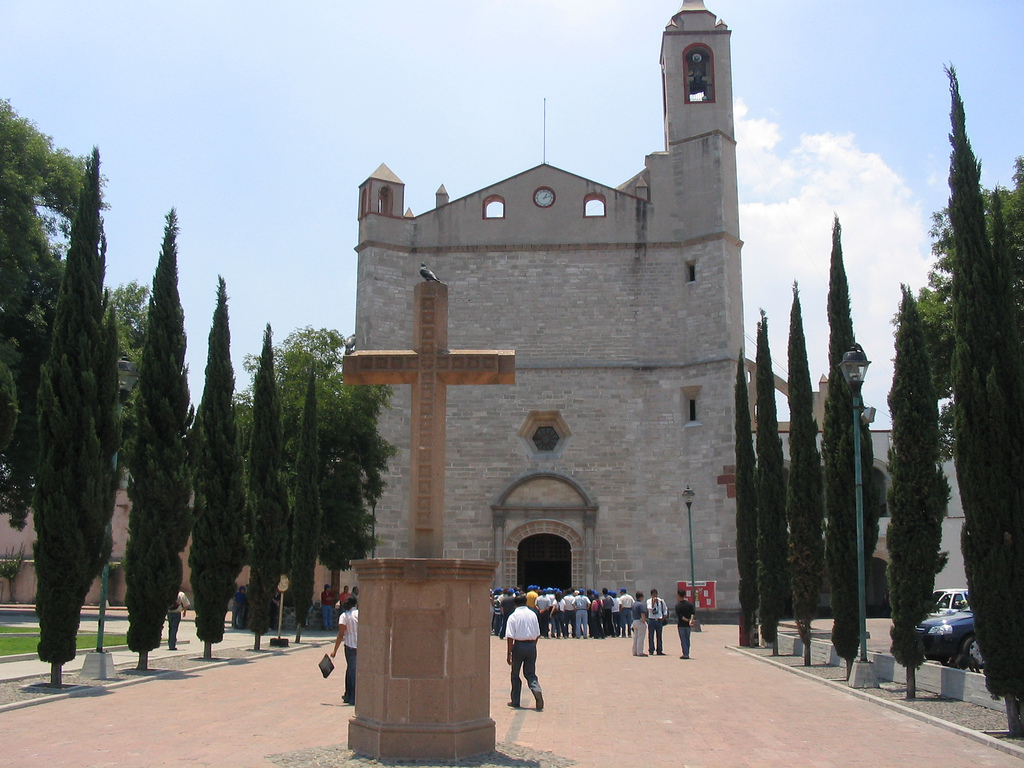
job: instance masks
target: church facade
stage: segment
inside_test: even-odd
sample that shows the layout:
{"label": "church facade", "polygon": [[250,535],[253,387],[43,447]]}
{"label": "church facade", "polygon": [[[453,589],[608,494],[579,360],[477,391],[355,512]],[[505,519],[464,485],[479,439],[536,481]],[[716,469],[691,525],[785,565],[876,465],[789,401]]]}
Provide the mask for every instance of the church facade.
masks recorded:
{"label": "church facade", "polygon": [[[678,582],[689,581],[691,555],[684,486],[693,488],[692,521],[696,581],[714,582],[716,610],[738,609],[735,540],[733,393],[737,361],[743,350],[743,318],[729,29],[697,0],[686,0],[664,30],[661,57],[664,86],[665,149],[648,155],[637,175],[614,187],[543,164],[452,201],[442,185],[434,209],[417,216],[404,215],[404,183],[384,164],[360,186],[356,337],[359,350],[407,349],[412,346],[413,291],[424,261],[449,288],[449,348],[454,349],[508,349],[516,351],[516,385],[491,387],[455,386],[448,390],[444,557],[498,561],[495,586],[620,587],[671,596]],[[400,449],[376,512],[379,556],[399,558],[408,554],[410,389],[400,385],[380,425],[384,437]]]}

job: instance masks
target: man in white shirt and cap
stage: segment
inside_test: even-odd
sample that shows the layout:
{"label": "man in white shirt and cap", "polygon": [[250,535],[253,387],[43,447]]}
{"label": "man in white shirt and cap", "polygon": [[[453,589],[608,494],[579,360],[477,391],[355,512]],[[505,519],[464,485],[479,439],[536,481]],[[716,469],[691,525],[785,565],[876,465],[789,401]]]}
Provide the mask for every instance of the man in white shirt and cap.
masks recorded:
{"label": "man in white shirt and cap", "polygon": [[536,674],[537,642],[540,632],[537,614],[527,607],[526,595],[516,595],[515,600],[515,608],[508,619],[505,635],[508,649],[507,662],[511,668],[511,700],[508,706],[520,709],[522,687],[521,672],[534,696],[537,711],[543,710],[544,702],[540,685]]}

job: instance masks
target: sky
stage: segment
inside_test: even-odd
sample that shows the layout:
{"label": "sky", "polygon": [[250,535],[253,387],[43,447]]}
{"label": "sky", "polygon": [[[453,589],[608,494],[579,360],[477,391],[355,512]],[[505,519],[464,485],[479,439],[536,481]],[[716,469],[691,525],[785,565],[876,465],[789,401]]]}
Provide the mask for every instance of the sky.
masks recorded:
{"label": "sky", "polygon": [[[615,187],[643,168],[645,154],[664,149],[659,55],[662,31],[683,0],[377,0],[144,2],[1,0],[0,95],[61,147],[82,156],[98,145],[106,184],[107,285],[153,280],[167,210],[176,208],[179,220],[179,288],[185,313],[192,398],[200,400],[218,274],[227,282],[237,386],[248,386],[243,355],[258,354],[266,323],[278,342],[304,326],[354,330],[358,186],[383,162],[406,183],[406,203],[416,215],[434,207],[434,191],[443,183],[453,200],[543,162]],[[931,214],[948,202],[949,63],[957,68],[971,138],[987,186],[1012,184],[1013,160],[1023,153],[1024,100],[1018,98],[1024,66],[1024,4],[1016,0],[896,0],[878,3],[847,0],[705,0],[706,6],[731,28],[747,349],[752,358],[759,310],[767,312],[775,370],[784,377],[792,284],[799,283],[812,377],[816,383],[827,367],[826,300],[833,215],[840,217],[856,335],[872,362],[864,389],[865,402],[879,409],[878,427],[888,426],[886,398],[891,384],[894,316],[903,282],[915,291],[928,281]]]}

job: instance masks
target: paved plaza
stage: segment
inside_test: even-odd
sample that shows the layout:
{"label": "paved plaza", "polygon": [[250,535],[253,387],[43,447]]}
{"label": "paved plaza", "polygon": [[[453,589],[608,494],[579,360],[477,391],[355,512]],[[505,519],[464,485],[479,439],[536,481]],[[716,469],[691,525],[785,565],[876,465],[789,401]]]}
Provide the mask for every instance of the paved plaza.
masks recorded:
{"label": "paved plaza", "polygon": [[[693,660],[681,661],[674,632],[666,632],[666,657],[632,657],[628,639],[540,641],[538,671],[545,693],[545,711],[509,709],[505,642],[491,638],[491,708],[499,744],[522,748],[525,754],[551,753],[551,764],[625,768],[639,766],[894,766],[935,761],[944,766],[1021,766],[1023,761],[933,723],[914,718],[729,649],[737,640],[735,627],[710,625],[694,637]],[[323,679],[316,666],[326,649],[327,633],[313,633],[310,644],[280,652],[265,652],[226,664],[182,672],[85,696],[0,712],[0,766],[291,766],[299,768],[340,764],[352,710],[341,702],[343,675]],[[182,624],[187,656],[201,655],[191,622]],[[506,767],[547,764],[503,755],[492,763]],[[231,631],[228,643],[251,645],[251,634]],[[159,668],[165,651],[158,651],[151,666]],[[9,676],[10,664],[0,664],[0,675]]]}

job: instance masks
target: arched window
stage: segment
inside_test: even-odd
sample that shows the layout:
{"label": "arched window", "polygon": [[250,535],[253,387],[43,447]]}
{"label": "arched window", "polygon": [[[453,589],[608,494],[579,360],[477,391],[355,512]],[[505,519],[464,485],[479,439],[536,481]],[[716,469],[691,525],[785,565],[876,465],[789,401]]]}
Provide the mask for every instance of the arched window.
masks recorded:
{"label": "arched window", "polygon": [[702,45],[692,45],[684,51],[684,72],[686,80],[685,96],[686,103],[706,103],[714,101],[714,75],[713,58],[710,49]]}
{"label": "arched window", "polygon": [[379,190],[377,205],[377,213],[388,216],[392,215],[392,193],[390,187],[384,186]]}
{"label": "arched window", "polygon": [[585,217],[604,217],[606,214],[606,201],[603,195],[596,193],[590,193],[585,196],[584,201],[584,213]]}
{"label": "arched window", "polygon": [[483,219],[503,219],[505,216],[505,201],[500,195],[490,195],[483,200]]}

